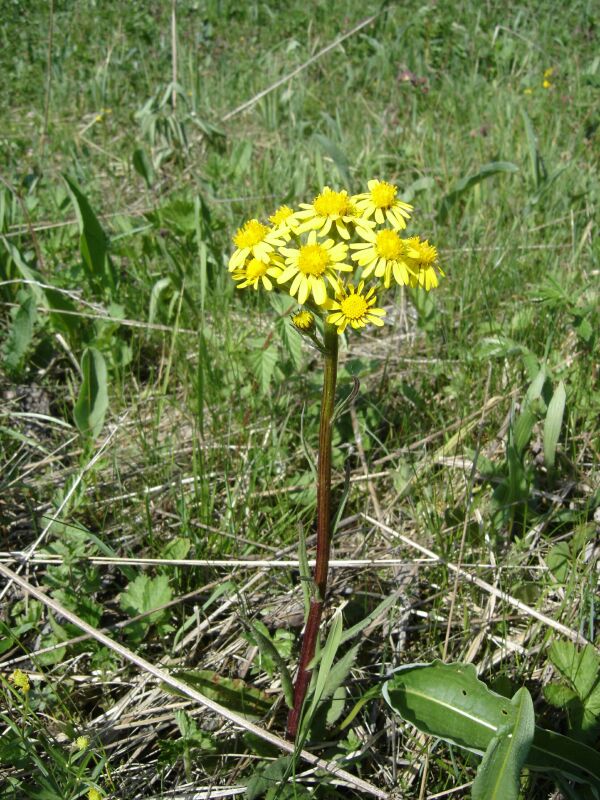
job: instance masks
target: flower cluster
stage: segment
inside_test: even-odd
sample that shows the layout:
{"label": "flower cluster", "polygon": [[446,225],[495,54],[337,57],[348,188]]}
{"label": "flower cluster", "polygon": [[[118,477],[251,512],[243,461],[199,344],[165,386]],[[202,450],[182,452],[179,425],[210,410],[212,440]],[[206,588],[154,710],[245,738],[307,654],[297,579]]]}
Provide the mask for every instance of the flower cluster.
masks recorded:
{"label": "flower cluster", "polygon": [[235,249],[229,260],[229,269],[239,288],[261,288],[271,291],[277,288],[288,292],[302,307],[291,320],[301,332],[310,332],[314,326],[314,313],[320,314],[342,334],[348,325],[355,329],[364,327],[369,323],[382,327],[385,311],[377,306],[377,293],[396,284],[422,288],[428,291],[438,286],[439,275],[445,275],[439,265],[437,249],[419,236],[403,237],[413,207],[397,197],[397,187],[385,181],[370,180],[366,192],[351,196],[346,190],[335,191],[326,186],[310,203],[301,203],[298,210],[282,205],[269,218],[269,225],[254,218],[246,222],[233,237]]}

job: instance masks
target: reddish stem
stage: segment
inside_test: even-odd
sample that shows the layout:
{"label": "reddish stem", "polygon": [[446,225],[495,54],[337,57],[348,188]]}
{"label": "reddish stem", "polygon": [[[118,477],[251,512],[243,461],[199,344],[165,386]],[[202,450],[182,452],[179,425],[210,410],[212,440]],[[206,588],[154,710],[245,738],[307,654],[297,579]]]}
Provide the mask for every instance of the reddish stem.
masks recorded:
{"label": "reddish stem", "polygon": [[335,326],[326,323],[324,333],[324,373],[320,421],[317,489],[317,546],[314,582],[316,595],[311,603],[302,642],[297,676],[294,691],[294,706],[288,717],[286,735],[289,740],[295,739],[307,690],[310,682],[311,672],[308,667],[314,656],[326,593],[331,540],[331,480],[332,430],[337,372],[338,350],[338,335]]}

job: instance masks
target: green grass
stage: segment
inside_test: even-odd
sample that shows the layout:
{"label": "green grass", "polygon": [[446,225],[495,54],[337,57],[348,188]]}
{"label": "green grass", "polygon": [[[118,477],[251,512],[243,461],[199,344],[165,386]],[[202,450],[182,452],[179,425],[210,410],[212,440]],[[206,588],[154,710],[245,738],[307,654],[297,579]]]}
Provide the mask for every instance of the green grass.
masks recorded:
{"label": "green grass", "polygon": [[[487,683],[527,684],[548,727],[567,732],[569,716],[544,700],[554,630],[461,581],[449,619],[454,576],[438,565],[413,563],[419,555],[361,517],[374,514],[374,492],[385,524],[451,560],[461,559],[480,576],[597,644],[597,556],[594,540],[598,506],[598,247],[593,238],[598,209],[598,15],[593,3],[551,4],[300,3],[180,1],[177,5],[177,100],[172,110],[171,3],[54,1],[51,68],[48,74],[49,7],[3,0],[0,39],[0,362],[2,482],[0,518],[4,554],[28,550],[48,525],[36,552],[64,556],[64,564],[29,566],[28,578],[93,625],[114,626],[135,613],[121,598],[141,574],[149,577],[147,609],[197,591],[148,621],[110,633],[154,663],[215,672],[222,680],[242,677],[254,689],[278,697],[277,671],[258,655],[237,612],[293,632],[294,652],[279,647],[293,668],[300,630],[289,607],[303,595],[294,571],[277,568],[246,589],[256,570],[92,565],[85,557],[232,559],[296,557],[299,527],[311,535],[316,497],[305,452],[317,443],[320,363],[263,295],[236,291],[226,271],[233,232],[245,219],[309,199],[325,184],[358,192],[373,175],[395,181],[416,208],[414,230],[437,244],[447,277],[431,297],[399,292],[386,306],[394,325],[352,340],[343,352],[339,396],[362,380],[355,411],[373,487],[368,489],[350,415],[341,416],[334,431],[336,498],[341,496],[346,459],[353,479],[334,556],[405,558],[410,575],[390,569],[334,570],[329,609],[343,605],[347,628],[394,590],[403,598],[364,641],[346,685],[346,708],[396,665],[441,657],[449,623],[447,660],[471,657]],[[189,704],[177,718],[174,697],[142,687],[143,675],[92,640],[62,645],[80,632],[13,587],[2,601],[0,783],[5,797],[77,798],[97,784],[104,797],[166,797],[186,787],[245,786],[261,760],[275,755]],[[348,728],[316,731],[312,743],[323,757],[359,750],[357,774],[386,791],[397,785],[410,797],[427,797],[473,780],[476,764],[444,745],[422,741],[377,701],[365,704]],[[85,347],[100,351],[107,365],[109,410],[98,438],[79,436],[73,416]],[[110,266],[103,275],[85,269],[65,173],[78,183],[107,236]],[[566,402],[553,469],[544,465],[544,410],[562,380]],[[371,13],[377,18],[240,114],[227,114],[310,59]],[[460,193],[460,181],[494,162],[509,162],[517,169],[485,177]],[[533,773],[524,779],[524,797],[547,798],[554,784]],[[548,374],[540,397],[519,424],[528,389],[543,366]],[[236,599],[180,651],[173,647],[229,597]],[[17,665],[33,677],[27,700],[6,680]],[[285,711],[278,705],[268,717],[272,731],[283,731]],[[63,294],[17,282],[28,273]],[[91,748],[78,756],[70,743],[85,732]],[[346,794],[322,779],[318,797]],[[112,437],[91,469],[88,464],[111,433]],[[551,88],[543,89],[544,71],[552,67]]]}

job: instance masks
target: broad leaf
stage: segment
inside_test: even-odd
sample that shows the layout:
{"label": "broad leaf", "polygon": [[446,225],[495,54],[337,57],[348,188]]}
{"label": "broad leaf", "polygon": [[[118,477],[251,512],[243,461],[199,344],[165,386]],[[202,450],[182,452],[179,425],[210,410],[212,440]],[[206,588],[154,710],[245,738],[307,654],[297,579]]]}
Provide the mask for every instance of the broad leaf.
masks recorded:
{"label": "broad leaf", "polygon": [[[391,707],[404,719],[421,731],[482,755],[504,726],[514,726],[517,718],[517,708],[507,699],[491,691],[478,679],[474,666],[469,664],[443,664],[440,660],[427,664],[413,664],[402,667],[383,685],[383,696]],[[596,751],[580,742],[550,731],[536,727],[533,741],[525,765],[533,769],[557,772],[575,781],[588,783],[596,791],[600,791],[600,762]]]}

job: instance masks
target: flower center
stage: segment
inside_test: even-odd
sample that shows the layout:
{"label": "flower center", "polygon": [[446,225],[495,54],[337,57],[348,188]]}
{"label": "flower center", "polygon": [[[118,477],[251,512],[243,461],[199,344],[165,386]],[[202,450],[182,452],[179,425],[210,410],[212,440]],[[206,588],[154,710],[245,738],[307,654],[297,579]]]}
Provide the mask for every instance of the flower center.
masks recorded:
{"label": "flower center", "polygon": [[277,226],[281,225],[288,218],[293,215],[293,210],[287,206],[283,205],[276,210],[273,215],[269,217],[270,222]]}
{"label": "flower center", "polygon": [[243,227],[239,229],[233,239],[234,243],[239,249],[250,248],[260,243],[266,235],[269,229],[255,218],[245,223]]}
{"label": "flower center", "polygon": [[349,209],[349,199],[346,191],[337,192],[327,189],[315,198],[313,205],[315,212],[320,216],[343,216],[347,214]]}
{"label": "flower center", "polygon": [[345,317],[349,319],[354,320],[362,318],[368,309],[368,305],[364,297],[358,294],[351,294],[340,302],[341,310]]}
{"label": "flower center", "polygon": [[249,262],[246,267],[246,273],[247,279],[252,280],[257,279],[265,274],[269,265],[253,257]]}
{"label": "flower center", "polygon": [[403,242],[395,231],[384,229],[377,234],[375,247],[377,255],[387,260],[397,260],[403,252]]}
{"label": "flower center", "polygon": [[393,205],[398,188],[386,182],[379,182],[371,191],[371,199],[373,204],[380,209],[389,208]]}
{"label": "flower center", "polygon": [[301,247],[299,252],[298,263],[299,270],[306,275],[313,275],[320,276],[330,264],[330,258],[326,249],[318,244],[309,244]]}

